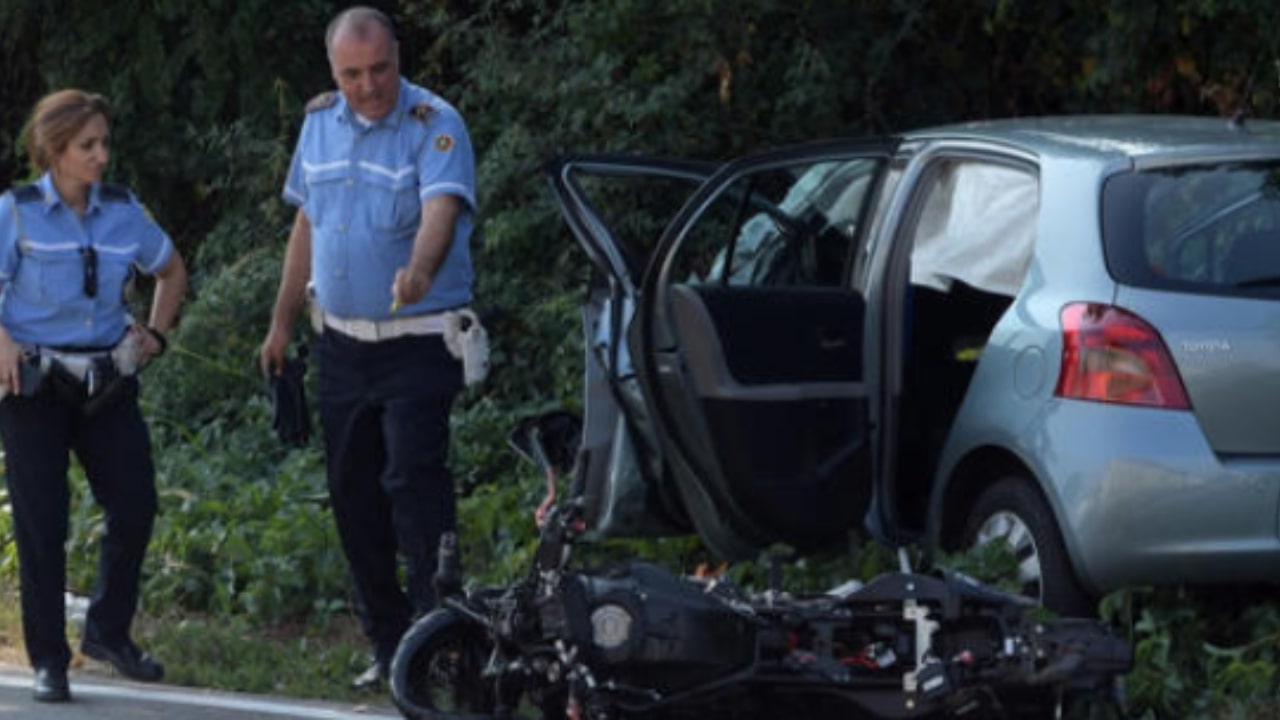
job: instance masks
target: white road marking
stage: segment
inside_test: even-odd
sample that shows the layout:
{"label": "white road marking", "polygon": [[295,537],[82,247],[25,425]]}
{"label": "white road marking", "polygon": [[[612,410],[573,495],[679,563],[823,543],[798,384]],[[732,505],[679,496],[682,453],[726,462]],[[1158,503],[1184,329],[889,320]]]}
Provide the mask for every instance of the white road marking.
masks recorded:
{"label": "white road marking", "polygon": [[[312,720],[347,720],[396,719],[399,715],[390,715],[374,710],[366,711],[356,710],[348,711],[300,706],[279,701],[214,694],[210,694],[206,691],[186,691],[124,685],[111,685],[83,681],[72,674],[71,685],[73,696],[117,698],[176,705],[222,709]],[[30,688],[32,678],[0,673],[0,687]]]}

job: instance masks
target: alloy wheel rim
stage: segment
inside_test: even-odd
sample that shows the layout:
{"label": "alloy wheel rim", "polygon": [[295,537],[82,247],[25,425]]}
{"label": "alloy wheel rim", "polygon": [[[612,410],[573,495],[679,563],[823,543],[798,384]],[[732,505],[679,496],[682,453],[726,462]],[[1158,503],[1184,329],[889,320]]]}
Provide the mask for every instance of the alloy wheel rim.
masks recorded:
{"label": "alloy wheel rim", "polygon": [[1015,555],[1018,570],[1017,581],[1023,594],[1043,602],[1043,576],[1040,561],[1040,552],[1030,528],[1017,514],[1007,511],[999,511],[987,518],[978,529],[975,538],[975,545],[981,545],[995,541],[1003,541]]}

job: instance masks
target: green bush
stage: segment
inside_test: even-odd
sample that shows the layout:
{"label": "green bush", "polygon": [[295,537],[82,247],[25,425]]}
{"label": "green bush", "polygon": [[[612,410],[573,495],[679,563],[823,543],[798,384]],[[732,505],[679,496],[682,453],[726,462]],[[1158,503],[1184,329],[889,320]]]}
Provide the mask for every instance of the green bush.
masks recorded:
{"label": "green bush", "polygon": [[[454,101],[467,117],[478,153],[481,219],[475,243],[478,300],[493,336],[494,370],[486,387],[463,394],[454,415],[453,465],[460,491],[464,549],[473,583],[511,579],[526,571],[541,480],[505,446],[506,429],[520,416],[560,406],[579,408],[583,352],[577,306],[589,268],[546,193],[539,169],[548,157],[561,152],[633,152],[718,159],[785,142],[998,116],[1115,111],[1274,115],[1280,100],[1276,61],[1280,48],[1271,0],[961,1],[618,0],[607,4],[571,0],[393,0],[382,4],[398,21],[404,73]],[[346,3],[199,0],[140,4],[124,14],[111,4],[7,0],[0,10],[0,158],[0,186],[26,177],[15,134],[31,103],[46,90],[71,85],[106,93],[115,105],[113,178],[131,184],[178,243],[193,270],[193,292],[166,357],[145,373],[143,400],[155,441],[162,510],[147,563],[143,602],[151,611],[206,611],[260,628],[285,619],[325,619],[348,605],[345,571],[325,502],[320,448],[287,451],[274,440],[256,354],[267,325],[291,214],[277,199],[306,98],[331,86],[321,41],[325,22]],[[1241,717],[1276,700],[1276,605],[1267,596],[1220,619],[1215,603],[1162,593],[1133,593],[1140,663],[1129,684],[1134,707],[1150,716]],[[834,560],[808,559],[785,567],[786,582],[806,588],[895,566],[893,557],[871,545]],[[70,585],[84,593],[93,579],[101,517],[88,501],[77,469],[71,538]],[[643,555],[686,570],[713,561],[688,538],[645,543],[610,543],[584,553],[584,559]],[[738,582],[758,586],[767,579],[758,564],[728,568]],[[12,542],[0,557],[0,578],[16,577]],[[13,537],[7,513],[2,513],[0,535]]]}

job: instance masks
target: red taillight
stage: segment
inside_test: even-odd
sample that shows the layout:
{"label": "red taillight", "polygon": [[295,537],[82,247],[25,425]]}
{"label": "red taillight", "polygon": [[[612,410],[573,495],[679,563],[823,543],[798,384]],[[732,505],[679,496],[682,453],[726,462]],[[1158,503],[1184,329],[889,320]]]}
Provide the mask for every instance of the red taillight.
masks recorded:
{"label": "red taillight", "polygon": [[1060,374],[1055,393],[1059,397],[1187,410],[1190,406],[1180,376],[1160,335],[1152,326],[1132,313],[1113,306],[1093,303],[1071,303],[1062,309],[1063,347]]}

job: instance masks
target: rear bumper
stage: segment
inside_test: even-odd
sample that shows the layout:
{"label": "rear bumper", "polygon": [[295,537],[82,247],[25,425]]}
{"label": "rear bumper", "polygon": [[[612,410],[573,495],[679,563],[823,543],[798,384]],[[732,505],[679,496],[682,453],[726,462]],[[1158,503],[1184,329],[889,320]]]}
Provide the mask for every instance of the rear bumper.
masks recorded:
{"label": "rear bumper", "polygon": [[1068,550],[1083,582],[1101,592],[1137,585],[1280,582],[1280,457],[1228,459],[1213,454],[1191,413],[1126,407],[1079,401],[1058,401],[1021,438],[1018,454],[1027,459],[1057,515]]}

